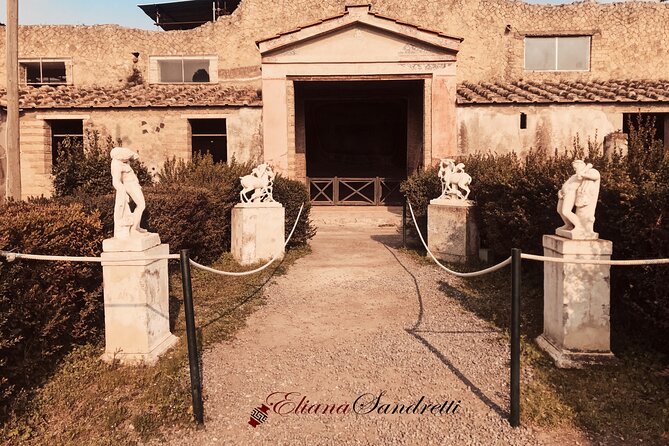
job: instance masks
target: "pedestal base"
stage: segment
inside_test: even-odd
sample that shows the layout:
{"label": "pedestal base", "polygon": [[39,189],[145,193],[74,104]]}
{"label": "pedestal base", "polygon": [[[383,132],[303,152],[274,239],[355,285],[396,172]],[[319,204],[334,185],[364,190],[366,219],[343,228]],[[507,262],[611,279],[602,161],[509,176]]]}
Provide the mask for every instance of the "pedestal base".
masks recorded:
{"label": "pedestal base", "polygon": [[584,368],[595,365],[615,365],[618,359],[610,352],[606,353],[572,351],[568,350],[560,349],[552,344],[543,334],[535,339],[539,347],[543,350],[551,357],[558,368]]}
{"label": "pedestal base", "polygon": [[128,353],[120,351],[115,353],[106,351],[100,358],[103,361],[111,364],[116,361],[124,365],[154,365],[162,355],[177,344],[179,340],[179,338],[170,333],[164,340],[154,347],[152,351],[145,353]]}
{"label": "pedestal base", "polygon": [[103,242],[103,252],[140,252],[161,244],[159,235],[155,233],[148,233],[148,232],[141,235],[133,236],[125,238],[116,238],[105,239]]}
{"label": "pedestal base", "polygon": [[[544,262],[544,330],[537,342],[554,360],[557,366],[566,368],[611,362],[613,356],[610,350],[610,266],[566,263]],[[609,260],[612,252],[612,242],[604,240],[572,240],[552,235],[543,235],[544,256],[565,259],[578,259]]]}
{"label": "pedestal base", "polygon": [[478,259],[479,253],[479,236],[473,212],[474,208],[474,203],[470,201],[448,200],[435,199],[428,207],[428,247],[435,256],[446,261],[464,263]]}
{"label": "pedestal base", "polygon": [[[169,280],[167,259],[151,260],[152,257],[161,256],[169,254],[169,247],[166,243],[141,251],[105,251],[102,255],[105,323],[105,352],[101,359],[108,361],[116,360],[125,365],[143,364],[154,364],[159,356],[175,344],[178,339],[169,330]],[[103,245],[109,250],[110,242]],[[119,260],[131,259],[120,264]],[[119,248],[112,243],[111,247]]]}
{"label": "pedestal base", "polygon": [[234,258],[242,265],[249,265],[270,260],[278,255],[282,256],[284,252],[285,222],[285,210],[281,204],[274,202],[270,203],[250,203],[238,204],[232,209],[231,230],[231,251]]}

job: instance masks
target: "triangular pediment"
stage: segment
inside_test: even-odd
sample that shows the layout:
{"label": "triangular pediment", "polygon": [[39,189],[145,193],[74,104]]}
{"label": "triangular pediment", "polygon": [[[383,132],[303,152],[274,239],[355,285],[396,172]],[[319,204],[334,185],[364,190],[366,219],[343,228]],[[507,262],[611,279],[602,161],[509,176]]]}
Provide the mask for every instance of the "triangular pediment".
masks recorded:
{"label": "triangular pediment", "polygon": [[329,19],[258,42],[263,61],[270,63],[321,63],[366,62],[450,61],[455,59],[462,39],[379,16],[370,12],[368,6],[347,8],[346,14]]}

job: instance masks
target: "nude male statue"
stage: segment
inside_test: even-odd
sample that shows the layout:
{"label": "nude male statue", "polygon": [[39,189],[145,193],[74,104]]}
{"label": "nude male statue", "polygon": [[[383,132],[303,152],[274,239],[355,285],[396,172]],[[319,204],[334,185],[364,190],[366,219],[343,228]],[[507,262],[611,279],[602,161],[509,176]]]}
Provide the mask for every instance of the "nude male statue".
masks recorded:
{"label": "nude male statue", "polygon": [[575,173],[563,185],[558,194],[557,211],[565,224],[556,230],[557,235],[567,235],[571,238],[582,239],[595,239],[599,236],[594,231],[595,212],[601,181],[600,173],[590,165],[581,160],[576,160],[572,163]]}
{"label": "nude male statue", "polygon": [[[140,236],[148,232],[140,226],[141,218],[145,208],[145,201],[138,178],[129,164],[129,160],[138,158],[138,154],[128,148],[116,147],[110,153],[112,159],[111,166],[112,183],[116,191],[114,214],[114,237],[124,238],[130,236]],[[136,204],[135,212],[131,212],[129,206],[129,197]]]}

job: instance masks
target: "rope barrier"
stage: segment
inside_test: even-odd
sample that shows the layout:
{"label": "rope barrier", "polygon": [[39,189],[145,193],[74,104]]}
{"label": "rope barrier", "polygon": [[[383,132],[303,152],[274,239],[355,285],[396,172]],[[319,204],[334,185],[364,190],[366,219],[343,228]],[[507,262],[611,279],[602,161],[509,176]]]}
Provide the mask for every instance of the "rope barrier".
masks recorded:
{"label": "rope barrier", "polygon": [[491,267],[478,271],[465,273],[454,271],[446,267],[436,259],[426,244],[416,221],[414,213],[410,202],[407,199],[407,203],[409,207],[413,221],[421,241],[427,252],[436,264],[448,273],[456,276],[465,278],[481,276],[496,271],[505,267],[511,263],[511,257],[510,257],[499,263]]}
{"label": "rope barrier", "polygon": [[[116,263],[121,264],[134,261],[143,260],[180,260],[180,254],[170,254],[161,256],[141,257],[122,259],[104,259],[100,257],[72,256],[59,256],[17,253],[6,251],[0,251],[0,256],[5,257],[9,263],[19,259],[27,260],[50,261],[79,262],[100,263]],[[196,267],[216,274],[234,276],[243,276],[253,274],[261,271],[271,265],[274,261],[278,259],[279,255],[278,253],[272,260],[265,265],[256,269],[244,272],[226,272],[213,269],[200,264],[190,259],[191,264]],[[289,235],[284,244],[284,248],[287,246],[297,226],[304,207],[303,203]]]}
{"label": "rope barrier", "polygon": [[[237,277],[251,275],[259,272],[267,268],[275,261],[280,257],[282,253],[277,253],[269,262],[262,266],[255,269],[249,271],[239,272],[231,272],[219,270],[202,265],[192,260],[190,260],[191,265],[202,270],[215,274],[226,276],[235,276]],[[304,207],[304,202],[299,211],[291,231],[289,235],[284,244],[284,248],[286,247],[292,237],[295,230],[299,221],[300,217]]]}
{"label": "rope barrier", "polygon": [[612,260],[578,259],[567,259],[550,257],[528,254],[523,253],[520,258],[536,261],[558,263],[586,264],[599,265],[622,266],[635,266],[646,265],[669,264],[669,259],[651,259],[629,260]]}
{"label": "rope barrier", "polygon": [[[621,266],[637,266],[646,265],[669,264],[669,258],[653,259],[625,260],[607,260],[585,259],[568,259],[542,256],[522,253],[520,258],[528,260],[567,264],[583,264],[598,265]],[[511,263],[511,257],[498,264],[483,270],[471,273],[459,273],[451,270],[442,265],[434,256],[428,248],[418,227],[410,201],[407,201],[411,214],[414,223],[420,239],[428,253],[437,264],[439,266],[446,271],[460,277],[473,277],[495,271]]]}
{"label": "rope barrier", "polygon": [[8,262],[12,262],[17,259],[29,260],[48,261],[82,262],[99,263],[122,263],[141,260],[179,260],[179,254],[173,254],[160,256],[142,257],[123,259],[104,259],[100,257],[70,256],[60,256],[44,255],[30,254],[16,253],[8,251],[0,251],[0,255],[6,258]]}

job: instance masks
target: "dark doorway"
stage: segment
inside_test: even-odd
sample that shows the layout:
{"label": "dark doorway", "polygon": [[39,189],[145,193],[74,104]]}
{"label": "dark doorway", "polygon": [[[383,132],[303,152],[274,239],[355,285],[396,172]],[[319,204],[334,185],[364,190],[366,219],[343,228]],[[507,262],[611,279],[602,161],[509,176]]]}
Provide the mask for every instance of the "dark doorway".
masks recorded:
{"label": "dark doorway", "polygon": [[407,138],[407,100],[399,98],[376,98],[362,99],[348,98],[344,99],[318,100],[307,101],[305,111],[307,162],[307,174],[311,177],[373,177],[406,178]]}
{"label": "dark doorway", "polygon": [[[402,200],[398,188],[400,182],[419,167],[422,161],[423,127],[423,80],[374,81],[317,81],[295,82],[296,114],[296,151],[298,158],[302,156],[314,204],[386,204]],[[318,202],[325,196],[324,203]]]}

